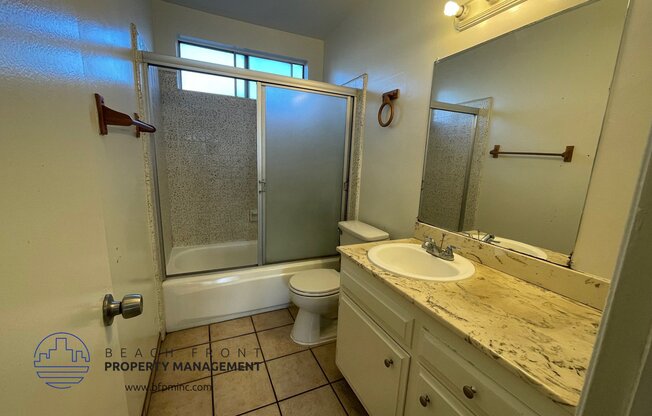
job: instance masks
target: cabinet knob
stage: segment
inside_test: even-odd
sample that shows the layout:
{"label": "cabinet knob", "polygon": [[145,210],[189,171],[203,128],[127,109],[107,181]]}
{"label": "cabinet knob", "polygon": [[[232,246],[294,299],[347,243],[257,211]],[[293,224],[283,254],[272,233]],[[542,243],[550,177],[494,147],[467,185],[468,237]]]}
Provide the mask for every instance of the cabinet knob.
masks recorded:
{"label": "cabinet knob", "polygon": [[422,407],[427,407],[430,402],[430,399],[428,395],[422,395],[419,397],[419,401]]}
{"label": "cabinet knob", "polygon": [[393,359],[389,358],[391,359],[385,359],[384,362],[385,367],[389,368],[390,367],[393,365]]}
{"label": "cabinet knob", "polygon": [[464,395],[469,399],[473,399],[475,395],[477,392],[475,388],[473,386],[465,385],[462,390],[463,390]]}

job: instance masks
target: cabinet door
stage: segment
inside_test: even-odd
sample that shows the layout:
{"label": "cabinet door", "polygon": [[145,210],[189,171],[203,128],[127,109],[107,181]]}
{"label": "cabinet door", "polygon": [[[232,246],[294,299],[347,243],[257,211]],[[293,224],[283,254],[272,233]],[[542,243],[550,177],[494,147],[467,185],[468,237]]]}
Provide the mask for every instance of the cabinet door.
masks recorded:
{"label": "cabinet door", "polygon": [[342,293],[339,309],[336,363],[362,403],[370,414],[374,416],[397,416],[403,414],[404,397],[410,358],[408,354],[399,346],[358,307],[350,298]]}
{"label": "cabinet door", "polygon": [[418,364],[412,370],[407,391],[405,409],[405,414],[411,416],[471,416],[472,414],[427,371]]}

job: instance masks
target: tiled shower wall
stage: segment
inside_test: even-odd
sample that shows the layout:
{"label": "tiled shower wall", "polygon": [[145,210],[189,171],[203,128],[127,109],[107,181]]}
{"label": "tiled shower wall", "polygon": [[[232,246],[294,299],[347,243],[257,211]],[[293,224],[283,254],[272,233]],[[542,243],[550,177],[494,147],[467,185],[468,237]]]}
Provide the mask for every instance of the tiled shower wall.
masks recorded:
{"label": "tiled shower wall", "polygon": [[212,244],[233,241],[257,240],[257,221],[250,213],[257,209],[257,120],[255,100],[182,90],[178,89],[176,72],[160,70],[159,74],[161,95],[161,110],[163,121],[163,142],[159,158],[165,157],[164,172],[159,172],[159,176],[166,175],[168,199],[169,213],[172,245],[176,247]]}

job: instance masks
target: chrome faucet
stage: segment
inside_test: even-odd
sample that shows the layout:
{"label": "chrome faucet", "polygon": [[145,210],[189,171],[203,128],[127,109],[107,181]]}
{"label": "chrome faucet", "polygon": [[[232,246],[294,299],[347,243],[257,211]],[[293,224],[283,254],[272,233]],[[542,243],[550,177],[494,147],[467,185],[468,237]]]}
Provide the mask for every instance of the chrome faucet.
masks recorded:
{"label": "chrome faucet", "polygon": [[438,247],[434,241],[431,237],[426,236],[422,245],[426,252],[438,258],[449,261],[454,261],[454,251],[455,247],[451,245],[447,246],[445,249]]}
{"label": "chrome faucet", "polygon": [[479,240],[486,243],[490,243],[499,242],[495,240],[495,235],[487,233]]}

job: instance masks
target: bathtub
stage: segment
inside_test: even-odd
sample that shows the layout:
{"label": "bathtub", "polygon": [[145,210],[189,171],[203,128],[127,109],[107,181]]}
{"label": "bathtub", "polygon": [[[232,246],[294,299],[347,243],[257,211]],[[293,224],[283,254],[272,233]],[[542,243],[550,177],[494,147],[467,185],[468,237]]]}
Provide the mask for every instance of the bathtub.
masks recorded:
{"label": "bathtub", "polygon": [[339,269],[339,256],[248,268],[186,277],[174,277],[166,279],[163,283],[163,293],[167,332],[179,330],[286,307],[290,303],[288,284],[290,277],[298,271],[319,268]]}
{"label": "bathtub", "polygon": [[251,241],[238,241],[197,246],[177,247],[173,247],[170,253],[170,257],[166,265],[166,272],[168,276],[214,270],[234,268],[252,266],[257,264],[257,240]]}

